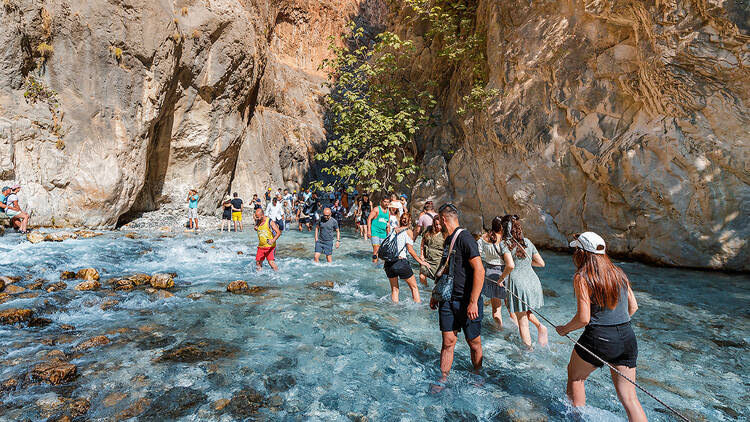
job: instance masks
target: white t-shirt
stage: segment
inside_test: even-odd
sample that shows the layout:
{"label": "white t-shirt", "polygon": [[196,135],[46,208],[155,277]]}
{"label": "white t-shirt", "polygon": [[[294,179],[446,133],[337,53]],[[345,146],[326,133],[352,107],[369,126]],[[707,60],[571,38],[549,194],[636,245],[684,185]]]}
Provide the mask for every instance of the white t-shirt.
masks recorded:
{"label": "white t-shirt", "polygon": [[391,214],[389,219],[388,226],[391,231],[392,231],[398,227],[399,227],[399,217],[395,215]]}
{"label": "white t-shirt", "polygon": [[274,206],[272,202],[269,203],[266,208],[266,214],[270,219],[275,220],[279,220],[283,219],[284,215],[283,203],[277,201],[277,204]]}
{"label": "white t-shirt", "polygon": [[413,240],[411,236],[409,236],[407,229],[400,229],[402,230],[397,236],[397,250],[402,252],[399,253],[399,258],[406,258],[408,251],[405,245],[414,245]]}
{"label": "white t-shirt", "polygon": [[18,198],[16,194],[14,193],[12,193],[8,196],[7,201],[7,206],[10,207],[14,202],[18,201]]}

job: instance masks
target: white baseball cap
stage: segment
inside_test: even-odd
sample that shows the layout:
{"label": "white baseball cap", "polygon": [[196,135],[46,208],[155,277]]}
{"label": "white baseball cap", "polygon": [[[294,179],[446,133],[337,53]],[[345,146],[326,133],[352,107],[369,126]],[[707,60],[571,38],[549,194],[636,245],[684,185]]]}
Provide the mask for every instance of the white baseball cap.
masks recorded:
{"label": "white baseball cap", "polygon": [[593,232],[585,232],[581,234],[576,236],[574,240],[569,243],[570,247],[575,247],[580,248],[588,252],[604,255],[606,248],[603,238],[597,234]]}

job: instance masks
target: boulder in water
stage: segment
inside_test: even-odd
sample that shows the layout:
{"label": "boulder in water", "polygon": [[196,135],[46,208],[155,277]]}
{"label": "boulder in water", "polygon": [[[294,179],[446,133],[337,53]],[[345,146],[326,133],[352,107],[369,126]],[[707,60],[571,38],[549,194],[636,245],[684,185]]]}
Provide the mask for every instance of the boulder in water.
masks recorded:
{"label": "boulder in water", "polygon": [[26,289],[20,286],[14,285],[6,285],[4,289],[4,292],[8,294],[17,294],[26,291]]}
{"label": "boulder in water", "polygon": [[131,290],[135,288],[135,284],[133,280],[127,279],[113,279],[111,281],[114,286],[115,291],[116,290]]}
{"label": "boulder in water", "polygon": [[147,398],[141,398],[125,409],[116,416],[115,420],[120,421],[132,418],[141,414],[145,411],[146,407],[150,405],[151,400]]}
{"label": "boulder in water", "polygon": [[230,414],[236,418],[244,419],[249,418],[257,413],[259,409],[265,406],[265,397],[253,388],[247,388],[239,391],[234,394],[227,405],[226,408]]}
{"label": "boulder in water", "polygon": [[110,340],[106,336],[100,335],[101,336],[96,336],[89,339],[81,343],[74,348],[74,350],[79,351],[86,350],[91,348],[100,346],[105,345],[110,343]]}
{"label": "boulder in water", "polygon": [[53,232],[46,235],[43,240],[45,241],[60,242],[69,239],[76,239],[77,235],[70,232],[66,232]]}
{"label": "boulder in water", "polygon": [[237,293],[248,290],[248,285],[246,281],[242,280],[237,280],[230,283],[229,284],[226,289],[228,292]]}
{"label": "boulder in water", "polygon": [[53,292],[61,290],[67,289],[67,284],[61,281],[59,282],[53,283],[48,285],[43,289],[48,292]]}
{"label": "boulder in water", "polygon": [[77,371],[77,366],[59,359],[53,359],[53,360],[36,365],[32,370],[31,374],[32,378],[55,385],[70,381],[75,378]]}
{"label": "boulder in water", "polygon": [[97,270],[93,268],[87,268],[79,270],[76,274],[76,278],[84,280],[99,280],[100,276]]}
{"label": "boulder in water", "polygon": [[208,239],[204,241],[204,243],[209,244],[215,243],[214,242],[214,240],[212,239]]}
{"label": "boulder in water", "polygon": [[90,281],[85,281],[80,283],[74,287],[75,289],[76,290],[81,291],[85,291],[98,290],[101,286],[100,282],[97,280],[88,280]]}
{"label": "boulder in water", "polygon": [[74,232],[75,235],[81,238],[90,238],[99,236],[103,235],[103,233],[95,232],[87,230],[79,230]]}
{"label": "boulder in water", "polygon": [[166,361],[192,363],[202,361],[212,361],[219,358],[223,358],[233,356],[237,351],[237,349],[221,341],[212,339],[213,340],[205,340],[190,342],[184,342],[174,347],[163,352],[159,360]]}
{"label": "boulder in water", "polygon": [[60,279],[62,280],[66,280],[75,279],[76,277],[76,273],[71,271],[63,271],[62,273],[61,271]]}
{"label": "boulder in water", "polygon": [[34,244],[44,241],[45,237],[45,235],[37,231],[32,231],[28,233],[27,233],[26,237],[28,241]]}
{"label": "boulder in water", "polygon": [[1,276],[0,278],[0,282],[4,285],[8,285],[16,283],[20,281],[22,277],[16,276]]}
{"label": "boulder in water", "polygon": [[174,297],[174,294],[170,293],[169,291],[163,290],[156,290],[153,295],[159,300],[162,300]]}
{"label": "boulder in water", "polygon": [[194,292],[187,295],[187,298],[194,300],[197,300],[201,298],[203,296],[198,292]]}
{"label": "boulder in water", "polygon": [[186,387],[173,387],[154,399],[149,409],[138,417],[138,421],[154,421],[175,420],[192,413],[194,409],[200,405],[208,398],[206,394],[197,389]]}
{"label": "boulder in water", "polygon": [[127,279],[133,281],[133,282],[135,286],[139,286],[150,283],[151,277],[151,276],[147,274],[143,273],[139,273],[128,276]]}
{"label": "boulder in water", "polygon": [[168,274],[158,273],[160,274],[155,274],[151,276],[150,281],[150,285],[154,288],[161,289],[165,289],[170,288],[174,286],[174,282],[172,274]]}
{"label": "boulder in water", "polygon": [[31,320],[33,315],[33,311],[29,309],[23,309],[12,308],[0,311],[0,323],[10,325],[19,323],[23,322],[27,322]]}
{"label": "boulder in water", "polygon": [[27,288],[31,290],[38,290],[42,289],[42,287],[47,281],[44,279],[38,278],[34,280],[34,281],[27,285]]}
{"label": "boulder in water", "polygon": [[1,384],[0,389],[4,391],[10,391],[15,389],[18,384],[18,380],[14,378],[10,378],[6,380]]}
{"label": "boulder in water", "polygon": [[309,284],[306,286],[313,288],[330,288],[328,289],[334,288],[335,284],[334,281],[330,280],[323,280],[321,281],[317,281]]}
{"label": "boulder in water", "polygon": [[119,301],[117,300],[109,300],[102,302],[100,305],[100,309],[105,310],[111,309],[113,307],[119,303]]}

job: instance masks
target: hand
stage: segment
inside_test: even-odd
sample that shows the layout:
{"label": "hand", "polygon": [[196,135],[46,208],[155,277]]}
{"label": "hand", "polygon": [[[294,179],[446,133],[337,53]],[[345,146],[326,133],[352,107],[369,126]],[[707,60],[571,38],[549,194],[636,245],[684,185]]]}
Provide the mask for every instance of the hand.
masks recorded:
{"label": "hand", "polygon": [[338,249],[340,246],[340,241],[337,240],[336,243],[336,248]]}
{"label": "hand", "polygon": [[424,267],[429,268],[427,269],[431,268],[431,267],[428,262],[423,260],[421,263]]}
{"label": "hand", "polygon": [[569,333],[567,331],[566,333],[564,326],[556,326],[555,328],[557,332],[560,336],[565,336]]}
{"label": "hand", "polygon": [[478,306],[476,302],[470,302],[467,308],[467,315],[470,320],[473,320],[478,318]]}
{"label": "hand", "polygon": [[437,308],[438,301],[433,297],[430,298],[430,303],[429,305],[432,310],[438,309]]}

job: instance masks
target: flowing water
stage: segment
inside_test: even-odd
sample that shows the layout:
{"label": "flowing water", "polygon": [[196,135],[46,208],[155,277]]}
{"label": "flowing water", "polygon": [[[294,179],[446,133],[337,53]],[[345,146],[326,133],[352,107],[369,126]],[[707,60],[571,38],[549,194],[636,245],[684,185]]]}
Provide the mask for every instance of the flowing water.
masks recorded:
{"label": "flowing water", "polygon": [[[103,289],[91,293],[67,289],[26,298],[11,297],[0,308],[29,308],[54,322],[42,328],[0,325],[0,382],[13,377],[22,381],[0,393],[0,420],[43,420],[56,413],[67,399],[86,398],[90,403],[86,420],[228,420],[405,421],[417,420],[608,421],[626,419],[606,370],[596,371],[587,383],[588,405],[579,415],[564,400],[566,365],[573,345],[550,330],[550,347],[527,352],[521,348],[516,330],[495,328],[487,307],[483,324],[484,368],[480,375],[471,374],[467,345],[460,339],[448,385],[440,394],[430,394],[430,385],[438,379],[440,338],[436,313],[425,304],[413,304],[409,290],[402,284],[400,304],[392,304],[383,269],[369,262],[369,245],[347,233],[332,265],[311,263],[312,234],[292,231],[282,235],[277,253],[280,273],[254,270],[255,233],[252,229],[243,233],[176,234],[165,237],[144,233],[132,240],[116,232],[93,238],[31,244],[12,234],[0,239],[5,274],[58,281],[61,271],[93,267],[102,273]],[[750,335],[750,280],[747,276],[650,267],[635,263],[621,263],[632,282],[640,307],[633,320],[640,347],[638,379],[646,388],[696,421],[748,420],[750,409],[748,344]],[[544,314],[556,322],[566,322],[573,315],[575,304],[571,282],[573,267],[569,255],[543,252],[548,266],[538,271],[546,292]],[[113,291],[104,279],[138,273],[177,272],[172,298],[162,298],[141,288],[129,292]],[[61,350],[79,368],[76,380],[56,386],[31,381],[28,372],[52,350]],[[676,420],[644,394],[639,394],[650,421]],[[252,294],[238,295],[225,292],[227,283],[239,279],[261,288]],[[106,335],[111,343],[77,353],[74,346],[96,335]],[[428,300],[428,290],[421,288],[423,298]],[[196,291],[201,298],[187,298]]]}

